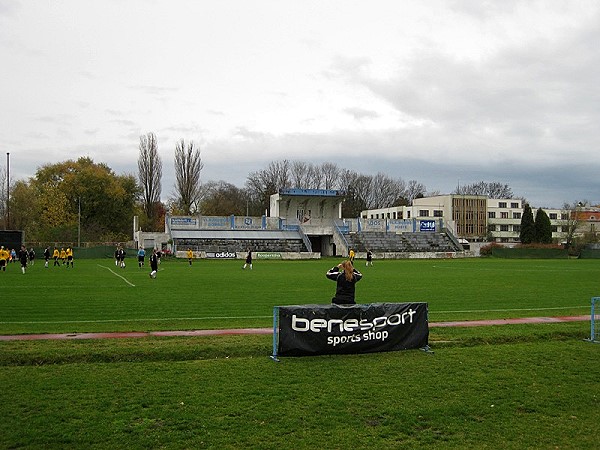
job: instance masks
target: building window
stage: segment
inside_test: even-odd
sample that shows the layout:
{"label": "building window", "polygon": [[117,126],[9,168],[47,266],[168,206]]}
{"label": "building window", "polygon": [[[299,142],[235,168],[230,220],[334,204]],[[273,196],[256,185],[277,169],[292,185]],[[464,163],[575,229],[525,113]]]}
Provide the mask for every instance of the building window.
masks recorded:
{"label": "building window", "polygon": [[507,206],[507,202],[499,202],[499,208],[506,208]]}
{"label": "building window", "polygon": [[495,232],[496,230],[496,225],[491,224],[489,225],[488,226],[488,231],[491,232]]}
{"label": "building window", "polygon": [[501,212],[501,219],[508,219],[508,212]]}
{"label": "building window", "polygon": [[429,210],[419,210],[419,216],[422,217],[428,217],[429,215]]}
{"label": "building window", "polygon": [[569,218],[569,214],[562,213],[561,216],[561,220],[568,220]]}
{"label": "building window", "polygon": [[552,226],[551,227],[552,233],[554,233],[558,232],[558,227],[554,225]]}
{"label": "building window", "polygon": [[513,219],[521,219],[522,213],[518,212],[514,212],[513,215]]}
{"label": "building window", "polygon": [[488,212],[488,217],[489,219],[493,219],[496,218],[496,213],[494,212]]}
{"label": "building window", "polygon": [[509,226],[507,225],[500,225],[500,231],[504,232],[508,232],[509,230]]}
{"label": "building window", "polygon": [[520,224],[516,224],[514,225],[513,226],[513,232],[518,233],[520,233],[521,228]]}
{"label": "building window", "polygon": [[558,216],[557,213],[551,213],[550,212],[549,217],[551,220],[556,220]]}
{"label": "building window", "polygon": [[434,217],[443,217],[443,211],[441,210],[434,210],[433,213]]}
{"label": "building window", "polygon": [[407,211],[407,218],[410,219],[411,217],[411,211]]}
{"label": "building window", "polygon": [[519,203],[517,202],[511,202],[511,208],[519,208]]}

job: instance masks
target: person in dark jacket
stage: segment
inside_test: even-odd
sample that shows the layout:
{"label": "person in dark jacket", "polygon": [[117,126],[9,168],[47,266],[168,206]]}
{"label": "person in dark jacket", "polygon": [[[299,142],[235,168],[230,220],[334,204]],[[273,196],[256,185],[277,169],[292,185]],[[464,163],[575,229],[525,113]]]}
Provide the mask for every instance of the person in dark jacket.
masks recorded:
{"label": "person in dark jacket", "polygon": [[337,304],[355,304],[355,284],[362,279],[362,275],[359,271],[355,269],[350,261],[347,260],[332,268],[326,273],[326,277],[331,280],[336,281],[337,285],[335,295],[332,299],[332,303]]}
{"label": "person in dark jacket", "polygon": [[150,264],[151,269],[150,278],[156,278],[156,276],[158,269],[158,257],[156,249],[153,249],[153,251],[149,258]]}
{"label": "person in dark jacket", "polygon": [[21,269],[23,274],[27,273],[26,272],[27,264],[29,256],[29,254],[27,250],[24,245],[22,245],[18,255],[19,260],[21,264]]}
{"label": "person in dark jacket", "polygon": [[46,247],[44,251],[45,264],[45,268],[48,268],[49,260],[51,255],[49,247]]}
{"label": "person in dark jacket", "polygon": [[247,254],[246,258],[245,263],[242,268],[242,269],[246,269],[249,265],[249,267],[251,271],[253,267],[252,262],[252,252],[249,248]]}

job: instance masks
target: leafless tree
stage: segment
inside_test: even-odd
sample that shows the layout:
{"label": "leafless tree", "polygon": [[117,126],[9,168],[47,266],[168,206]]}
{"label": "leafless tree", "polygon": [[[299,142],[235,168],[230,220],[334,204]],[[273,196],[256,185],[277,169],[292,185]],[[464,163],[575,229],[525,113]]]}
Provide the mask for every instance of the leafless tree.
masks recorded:
{"label": "leafless tree", "polygon": [[406,200],[408,205],[412,205],[413,200],[417,198],[423,197],[426,193],[426,188],[424,184],[420,183],[415,180],[410,180],[407,185],[405,192],[403,196]]}
{"label": "leafless tree", "polygon": [[328,190],[330,189],[334,189],[339,183],[340,170],[336,164],[329,162],[325,162],[320,167],[320,171],[322,174],[323,188]]}
{"label": "leafless tree", "polygon": [[181,214],[193,214],[197,212],[201,195],[201,191],[200,178],[203,165],[199,148],[195,146],[192,140],[187,146],[182,138],[176,145],[175,152],[175,168],[176,182],[175,186],[177,199],[176,204]]}
{"label": "leafless tree", "polygon": [[282,161],[272,161],[266,168],[249,174],[246,181],[246,189],[251,199],[252,209],[255,213],[267,210],[270,206],[270,196],[278,192],[280,189],[289,188],[291,184],[290,179],[290,164],[287,159]]}
{"label": "leafless tree", "polygon": [[158,153],[158,147],[156,137],[153,132],[140,136],[138,166],[138,176],[142,189],[142,201],[144,212],[151,223],[155,222],[157,211],[157,206],[160,201],[161,191],[162,167],[162,161]]}
{"label": "leafless tree", "polygon": [[570,248],[574,243],[576,234],[582,222],[581,212],[586,202],[579,201],[571,204],[565,203],[563,206],[561,213],[561,218],[562,230],[565,234],[565,247]]}
{"label": "leafless tree", "polygon": [[341,190],[345,191],[346,197],[342,207],[343,217],[358,217],[361,211],[368,208],[368,194],[370,189],[371,179],[370,177],[360,174],[354,171],[345,169],[340,171],[339,180],[339,185]]}
{"label": "leafless tree", "polygon": [[503,184],[499,182],[487,182],[481,181],[476,183],[460,186],[458,186],[453,193],[461,195],[485,195],[492,199],[504,199],[513,198],[513,193],[511,188],[507,184]]}
{"label": "leafless tree", "polygon": [[406,188],[406,183],[401,179],[394,179],[381,172],[380,172],[371,178],[369,189],[369,198],[368,202],[369,208],[382,208],[394,206],[397,204],[404,193]]}
{"label": "leafless tree", "polygon": [[296,188],[304,189],[309,187],[309,171],[313,164],[307,164],[306,162],[298,161],[292,161],[290,169],[291,187]]}

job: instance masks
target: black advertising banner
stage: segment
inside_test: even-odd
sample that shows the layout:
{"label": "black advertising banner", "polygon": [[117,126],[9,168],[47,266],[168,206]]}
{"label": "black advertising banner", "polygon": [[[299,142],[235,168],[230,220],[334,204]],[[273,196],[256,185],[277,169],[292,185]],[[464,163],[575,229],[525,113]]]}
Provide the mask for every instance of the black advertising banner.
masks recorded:
{"label": "black advertising banner", "polygon": [[344,306],[334,305],[311,305],[279,306],[274,308],[274,325],[273,356],[298,356],[384,352],[428,347],[428,303],[377,303]]}

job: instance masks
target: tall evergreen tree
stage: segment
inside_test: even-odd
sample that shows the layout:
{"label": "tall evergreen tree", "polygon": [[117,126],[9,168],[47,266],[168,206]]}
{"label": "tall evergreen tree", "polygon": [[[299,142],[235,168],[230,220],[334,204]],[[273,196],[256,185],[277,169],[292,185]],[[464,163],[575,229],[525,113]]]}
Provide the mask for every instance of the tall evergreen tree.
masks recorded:
{"label": "tall evergreen tree", "polygon": [[552,228],[550,220],[548,216],[545,211],[541,208],[539,208],[536,213],[535,222],[535,242],[547,244],[552,243]]}
{"label": "tall evergreen tree", "polygon": [[522,219],[521,217],[520,233],[519,237],[522,244],[529,244],[535,242],[536,236],[535,224],[532,210],[529,204],[525,204]]}

